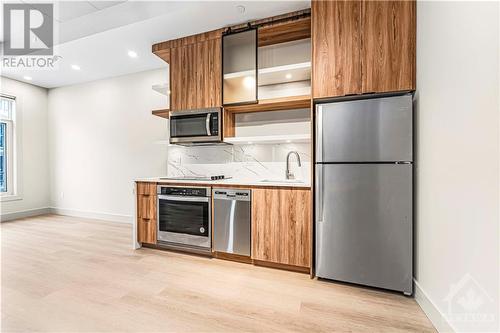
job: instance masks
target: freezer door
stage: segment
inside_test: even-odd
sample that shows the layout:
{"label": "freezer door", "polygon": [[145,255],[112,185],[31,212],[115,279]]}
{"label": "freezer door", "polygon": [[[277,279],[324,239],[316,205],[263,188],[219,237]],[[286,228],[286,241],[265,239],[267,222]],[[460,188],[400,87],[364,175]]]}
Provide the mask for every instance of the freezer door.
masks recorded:
{"label": "freezer door", "polygon": [[321,104],[316,106],[316,162],[379,162],[402,161],[412,161],[412,96],[410,94],[400,96]]}
{"label": "freezer door", "polygon": [[316,191],[315,232],[316,248],[315,257],[317,276],[330,279],[401,291],[407,294],[412,294],[412,164],[316,164]]}

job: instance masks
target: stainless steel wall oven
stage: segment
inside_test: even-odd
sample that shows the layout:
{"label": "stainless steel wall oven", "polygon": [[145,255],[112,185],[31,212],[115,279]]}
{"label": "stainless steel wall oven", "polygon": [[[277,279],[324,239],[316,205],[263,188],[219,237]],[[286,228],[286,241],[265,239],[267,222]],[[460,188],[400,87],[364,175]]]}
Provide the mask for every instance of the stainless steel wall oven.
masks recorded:
{"label": "stainless steel wall oven", "polygon": [[209,253],[211,250],[211,192],[210,187],[184,187],[160,185],[157,187],[158,199],[158,244],[161,245],[196,252],[205,252]]}

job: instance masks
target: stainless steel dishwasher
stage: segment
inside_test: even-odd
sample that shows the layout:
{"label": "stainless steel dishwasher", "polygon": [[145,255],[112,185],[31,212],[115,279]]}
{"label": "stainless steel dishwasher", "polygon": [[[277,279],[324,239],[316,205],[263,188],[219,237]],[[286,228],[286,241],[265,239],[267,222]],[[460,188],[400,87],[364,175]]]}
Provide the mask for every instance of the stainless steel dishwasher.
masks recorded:
{"label": "stainless steel dishwasher", "polygon": [[213,188],[214,212],[214,236],[213,251],[250,256],[251,246],[251,191],[239,189],[227,189]]}

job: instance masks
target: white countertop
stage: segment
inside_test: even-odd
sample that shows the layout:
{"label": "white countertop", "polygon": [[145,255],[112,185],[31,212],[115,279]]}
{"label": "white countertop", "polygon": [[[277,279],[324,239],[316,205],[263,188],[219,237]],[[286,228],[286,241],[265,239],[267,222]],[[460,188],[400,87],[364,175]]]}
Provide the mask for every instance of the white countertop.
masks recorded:
{"label": "white countertop", "polygon": [[144,178],[134,180],[137,182],[154,182],[158,183],[179,184],[207,185],[216,186],[233,185],[244,186],[281,187],[287,187],[310,188],[311,184],[297,181],[265,181],[265,182],[257,180],[226,179],[220,180],[192,180],[170,179],[162,179],[159,177],[155,178]]}

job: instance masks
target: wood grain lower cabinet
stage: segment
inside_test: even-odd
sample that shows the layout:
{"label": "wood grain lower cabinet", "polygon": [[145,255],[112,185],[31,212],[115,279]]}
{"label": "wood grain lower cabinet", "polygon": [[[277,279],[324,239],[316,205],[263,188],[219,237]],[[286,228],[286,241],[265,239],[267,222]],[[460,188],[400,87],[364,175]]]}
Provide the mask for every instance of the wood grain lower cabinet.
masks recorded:
{"label": "wood grain lower cabinet", "polygon": [[137,242],[143,243],[156,244],[157,236],[157,205],[156,184],[152,183],[137,183]]}
{"label": "wood grain lower cabinet", "polygon": [[307,189],[252,189],[252,259],[280,264],[304,267],[310,267],[311,245],[311,191]]}

